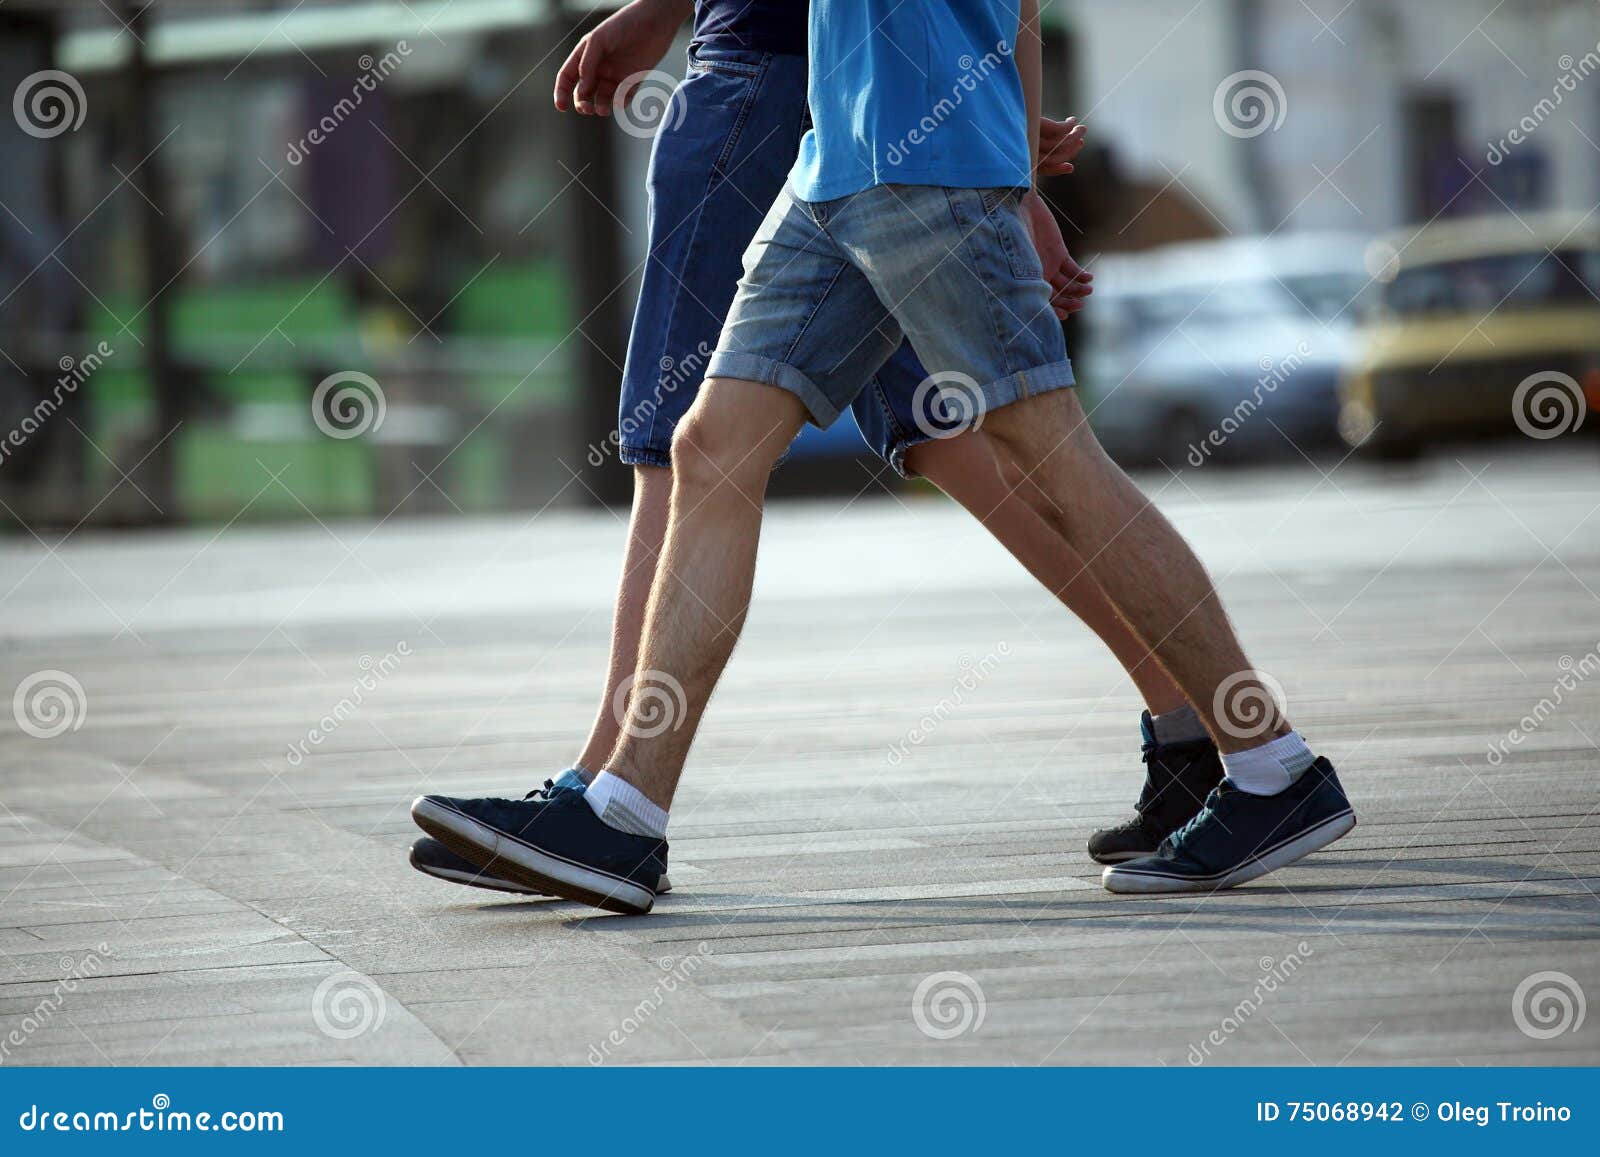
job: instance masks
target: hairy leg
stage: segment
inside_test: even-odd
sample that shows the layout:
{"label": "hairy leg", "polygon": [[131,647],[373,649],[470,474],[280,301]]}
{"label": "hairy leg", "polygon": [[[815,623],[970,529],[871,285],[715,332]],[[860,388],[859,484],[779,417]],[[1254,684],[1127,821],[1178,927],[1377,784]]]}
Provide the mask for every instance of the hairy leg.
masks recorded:
{"label": "hairy leg", "polygon": [[613,617],[611,648],[604,691],[592,728],[578,759],[578,766],[597,773],[615,746],[620,731],[623,714],[615,700],[619,689],[635,671],[647,600],[666,533],[672,485],[670,469],[641,465],[634,468],[635,487],[626,548]]}
{"label": "hairy leg", "polygon": [[[1290,729],[1264,686],[1256,679],[1207,572],[1182,537],[1150,501],[1105,454],[1089,428],[1074,390],[1057,390],[999,409],[987,416],[984,429],[1050,500],[1043,512],[1082,557],[1113,605],[1169,672],[1224,753],[1243,750]],[[1249,718],[1218,718],[1236,704],[1262,714]],[[1226,702],[1219,702],[1218,690],[1227,687]]]}
{"label": "hairy leg", "polygon": [[707,702],[742,630],[752,586],[765,492],[771,469],[807,419],[803,405],[788,392],[757,383],[709,379],[674,436],[671,510],[663,552],[648,602],[628,718],[605,770],[628,781],[661,807],[668,808]]}
{"label": "hairy leg", "polygon": [[1041,583],[1103,641],[1130,676],[1152,715],[1177,710],[1186,703],[1182,692],[1118,613],[1084,562],[1045,511],[1052,509],[1047,496],[1006,457],[980,429],[955,438],[921,443],[907,453],[908,464],[968,510]]}

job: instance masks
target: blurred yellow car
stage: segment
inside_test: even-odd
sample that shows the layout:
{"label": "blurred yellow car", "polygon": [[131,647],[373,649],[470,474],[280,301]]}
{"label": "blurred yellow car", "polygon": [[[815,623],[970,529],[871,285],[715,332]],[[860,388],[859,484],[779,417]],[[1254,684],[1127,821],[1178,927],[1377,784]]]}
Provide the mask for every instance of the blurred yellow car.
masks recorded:
{"label": "blurred yellow car", "polygon": [[1543,213],[1456,220],[1375,243],[1368,255],[1378,283],[1377,300],[1357,336],[1354,357],[1340,385],[1340,432],[1346,443],[1383,458],[1415,457],[1429,443],[1521,433],[1540,438],[1581,430],[1600,433],[1600,214]]}

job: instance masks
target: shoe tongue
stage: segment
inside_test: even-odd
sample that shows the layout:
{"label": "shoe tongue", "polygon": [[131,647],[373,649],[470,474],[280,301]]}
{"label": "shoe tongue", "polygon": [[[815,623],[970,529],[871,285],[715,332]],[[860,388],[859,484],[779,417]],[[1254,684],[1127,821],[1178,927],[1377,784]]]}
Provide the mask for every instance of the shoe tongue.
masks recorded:
{"label": "shoe tongue", "polygon": [[1141,714],[1140,725],[1141,738],[1144,744],[1154,744],[1156,740],[1152,716],[1148,710],[1144,710]]}
{"label": "shoe tongue", "polygon": [[581,792],[585,790],[587,785],[583,778],[576,769],[567,769],[559,774],[553,781],[553,787],[562,789],[575,790]]}

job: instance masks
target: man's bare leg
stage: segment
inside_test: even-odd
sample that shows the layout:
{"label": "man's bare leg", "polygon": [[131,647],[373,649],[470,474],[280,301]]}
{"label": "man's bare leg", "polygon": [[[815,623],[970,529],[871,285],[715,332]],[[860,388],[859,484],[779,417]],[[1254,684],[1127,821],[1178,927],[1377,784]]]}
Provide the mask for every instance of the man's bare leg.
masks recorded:
{"label": "man's bare leg", "polygon": [[[628,718],[604,770],[632,784],[660,809],[668,808],[708,700],[742,631],[752,587],[765,493],[771,470],[806,421],[805,407],[794,395],[769,385],[710,378],[677,430],[673,446],[674,478],[669,526],[648,606]],[[674,685],[681,690],[682,717],[666,727],[649,712],[657,705],[646,689]]]}
{"label": "man's bare leg", "polygon": [[653,583],[667,529],[672,488],[671,469],[641,465],[634,467],[635,488],[626,547],[613,617],[611,646],[604,690],[592,728],[577,761],[577,767],[590,773],[598,773],[617,742],[623,715],[616,702],[617,692],[635,671],[648,596]]}
{"label": "man's bare leg", "polygon": [[[1168,672],[1224,753],[1246,750],[1290,730],[1267,689],[1255,676],[1203,564],[1162,514],[1103,452],[1088,426],[1075,392],[1062,389],[999,409],[987,416],[984,429],[1051,500],[1044,513],[1082,557],[1112,604]],[[1218,717],[1217,689],[1227,685],[1229,702],[1245,702],[1261,713],[1242,727],[1238,719]]]}
{"label": "man's bare leg", "polygon": [[1084,562],[1054,522],[1040,513],[1051,505],[1033,481],[1014,469],[981,429],[950,439],[920,443],[907,453],[908,465],[968,510],[1045,587],[1103,641],[1130,676],[1152,716],[1181,709],[1186,703],[1182,692],[1118,613]]}

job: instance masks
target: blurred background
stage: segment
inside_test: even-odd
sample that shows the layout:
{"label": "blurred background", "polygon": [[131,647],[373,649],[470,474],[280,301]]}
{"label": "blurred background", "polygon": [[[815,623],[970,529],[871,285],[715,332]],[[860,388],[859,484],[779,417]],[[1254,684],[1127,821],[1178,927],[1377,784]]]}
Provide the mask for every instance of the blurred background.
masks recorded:
{"label": "blurred background", "polygon": [[[0,6],[0,91],[12,97],[0,131],[0,438],[0,491],[9,530],[481,512],[626,502],[631,482],[613,460],[617,388],[644,244],[649,125],[557,115],[549,100],[556,70],[581,31],[614,5],[546,0],[215,0],[205,3],[11,3]],[[1046,188],[1076,255],[1097,273],[1096,294],[1068,331],[1085,398],[1105,444],[1128,466],[1158,470],[1326,468],[1351,456],[1406,463],[1479,439],[1533,453],[1600,428],[1600,300],[1600,4],[1585,0],[1044,0],[1048,113],[1082,117],[1091,139],[1075,173]],[[826,433],[808,429],[774,485],[784,495],[908,486],[868,460],[848,418]],[[661,66],[681,76],[681,51]]]}

